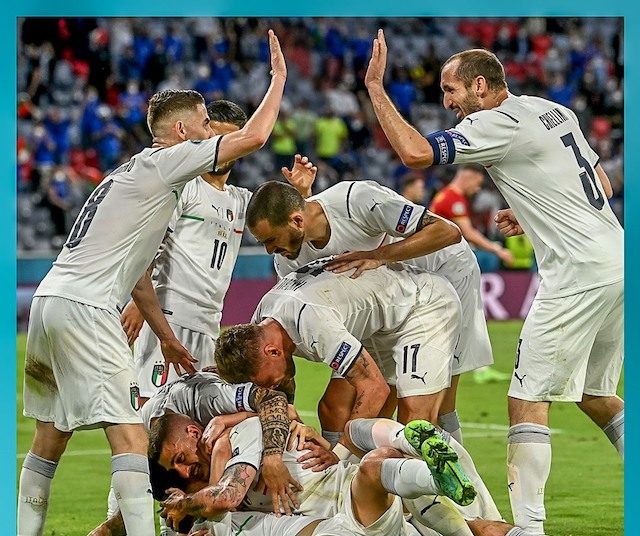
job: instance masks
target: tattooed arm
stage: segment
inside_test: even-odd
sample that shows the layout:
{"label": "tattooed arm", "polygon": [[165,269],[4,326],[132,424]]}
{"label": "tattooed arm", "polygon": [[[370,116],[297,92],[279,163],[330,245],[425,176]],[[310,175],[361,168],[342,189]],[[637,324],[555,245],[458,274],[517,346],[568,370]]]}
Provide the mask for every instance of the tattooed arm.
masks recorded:
{"label": "tattooed arm", "polygon": [[366,270],[374,269],[388,262],[407,260],[429,254],[461,241],[462,235],[460,229],[455,225],[425,210],[414,234],[399,241],[381,246],[371,251],[359,251],[347,253],[338,256],[332,261],[327,264],[326,269],[341,273],[355,268],[354,274],[350,277],[355,278]]}
{"label": "tattooed arm", "polygon": [[257,410],[260,420],[263,436],[263,455],[261,471],[261,479],[270,492],[275,513],[279,514],[281,510],[280,503],[287,515],[291,513],[291,505],[298,507],[295,491],[302,489],[299,483],[292,478],[282,459],[282,453],[284,452],[289,431],[290,420],[288,414],[288,408],[287,397],[281,392],[254,386],[250,392],[249,399],[251,407]]}
{"label": "tattooed arm", "polygon": [[389,394],[390,390],[376,363],[366,349],[362,348],[360,353],[354,361],[344,378],[356,389],[356,397],[349,419],[353,420],[357,418],[370,418],[377,417],[385,402]]}
{"label": "tattooed arm", "polygon": [[168,523],[171,528],[177,527],[181,520],[186,516],[191,516],[198,518],[210,519],[235,509],[240,505],[256,475],[256,468],[246,463],[238,463],[227,468],[217,484],[205,488],[193,494],[187,494],[175,488],[168,489],[169,497],[161,503],[163,508],[161,515],[166,518]]}

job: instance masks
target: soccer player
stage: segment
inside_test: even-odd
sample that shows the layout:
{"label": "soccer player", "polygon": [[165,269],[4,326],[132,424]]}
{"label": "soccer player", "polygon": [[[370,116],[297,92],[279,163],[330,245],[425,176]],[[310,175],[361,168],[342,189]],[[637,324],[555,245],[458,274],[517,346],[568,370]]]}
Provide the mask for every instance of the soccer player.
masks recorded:
{"label": "soccer player", "polygon": [[457,224],[467,241],[477,248],[495,255],[506,265],[510,266],[513,262],[513,255],[498,242],[492,242],[473,226],[469,204],[469,199],[477,193],[481,188],[485,178],[485,170],[480,164],[467,164],[459,166],[451,182],[435,195],[428,210]]}
{"label": "soccer player", "polygon": [[[265,387],[275,386],[294,375],[293,353],[308,360],[324,362],[341,375],[355,390],[355,401],[349,405],[349,418],[378,416],[389,393],[387,383],[396,384],[398,399],[398,419],[402,422],[428,417],[435,421],[447,387],[450,383],[453,352],[459,332],[460,303],[452,286],[442,277],[402,263],[389,264],[366,272],[354,280],[349,272],[338,274],[325,270],[326,259],[320,259],[291,272],[263,297],[256,309],[251,324],[234,326],[222,333],[216,344],[216,364],[222,378],[233,383],[251,381]],[[473,478],[481,500],[474,503],[478,515],[486,519],[501,519],[494,502],[461,444],[452,438],[452,446],[461,457],[465,471]],[[349,453],[342,444],[336,444],[336,455],[344,459]]]}
{"label": "soccer player", "polygon": [[[21,472],[18,505],[18,532],[21,536],[42,535],[51,483],[58,463],[74,430],[99,427],[104,429],[112,450],[112,482],[128,533],[143,536],[154,535],[153,503],[149,488],[146,434],[139,415],[139,392],[128,345],[119,322],[119,310],[135,286],[145,279],[145,272],[157,251],[183,187],[189,180],[254,151],[265,144],[276,120],[286,78],[286,66],[276,35],[269,30],[272,81],[263,101],[245,127],[222,137],[213,137],[202,95],[192,91],[167,91],[156,94],[149,102],[148,124],[153,137],[153,146],[140,152],[105,178],[84,205],[57,260],[36,291],[32,304],[25,366],[24,415],[37,419],[35,436]],[[147,320],[161,341],[166,362],[193,372],[193,358],[177,340],[157,304]]]}
{"label": "soccer player", "polygon": [[[303,443],[302,450],[285,450],[284,458],[290,469],[304,485],[304,491],[299,494],[299,513],[331,518],[319,524],[315,536],[341,534],[408,534],[411,529],[405,524],[400,497],[415,498],[424,495],[446,495],[459,504],[469,504],[475,498],[475,491],[457,461],[455,452],[437,433],[432,425],[424,421],[411,422],[407,427],[388,421],[398,426],[400,438],[394,434],[396,447],[376,448],[366,454],[358,465],[342,462],[320,472],[305,469],[301,457],[308,453]],[[256,439],[261,434],[255,418],[250,418],[235,426],[216,441],[216,454],[211,457],[211,473],[216,472],[216,464],[224,467],[221,478],[212,478],[214,484],[190,495],[175,489],[166,491],[171,495],[163,504],[166,519],[175,526],[186,515],[208,519],[244,504],[257,511],[264,511],[267,504],[263,495],[252,489],[252,483],[260,471],[261,445]],[[192,458],[197,455],[195,437],[185,438],[186,430],[196,424],[188,417],[175,414],[160,419],[152,434],[151,445],[160,466],[168,470],[174,468],[175,449],[172,445],[181,444]],[[351,433],[366,435],[370,427],[369,421],[351,422]],[[209,483],[209,473],[198,476],[204,486]],[[202,465],[206,466],[206,457],[200,456]]]}
{"label": "soccer player", "polygon": [[379,30],[365,80],[379,123],[406,166],[420,168],[436,164],[476,162],[484,166],[511,208],[497,215],[497,223],[507,234],[525,232],[532,242],[542,282],[524,324],[517,347],[514,373],[509,391],[508,473],[511,505],[516,524],[535,535],[544,534],[544,489],[551,467],[551,448],[548,412],[553,401],[574,401],[605,433],[622,457],[624,449],[624,403],[616,394],[623,358],[623,231],[606,199],[612,195],[611,183],[581,130],[576,116],[570,109],[545,99],[529,96],[516,96],[508,92],[503,66],[493,53],[478,48],[453,55],[444,64],[440,75],[444,106],[455,111],[460,122],[455,128],[422,136],[400,116],[383,88],[387,51],[383,31]]}
{"label": "soccer player", "polygon": [[[196,368],[200,369],[214,365],[215,340],[218,336],[224,296],[228,288],[240,246],[247,204],[251,194],[247,189],[225,184],[235,162],[231,161],[187,183],[182,192],[154,267],[155,288],[141,289],[148,292],[153,290],[172,330],[178,339],[198,360]],[[125,308],[121,318],[130,343],[134,341],[134,355],[142,403],[166,384],[178,378],[175,371],[165,368],[159,340],[144,319],[137,302],[143,307],[154,300],[134,289],[133,298]],[[237,131],[248,121],[245,112],[233,102],[218,100],[207,105],[211,128],[215,134],[222,135]]]}
{"label": "soccer player", "polygon": [[[310,471],[304,462],[311,449],[326,441],[313,430],[306,427],[306,440],[300,440],[295,451],[295,440],[289,440],[289,448],[283,456],[291,470],[305,485],[305,491],[299,495],[300,503],[298,511],[306,515],[330,517],[329,521],[320,523],[313,534],[319,536],[415,534],[401,519],[398,496],[404,497],[404,502],[414,514],[414,526],[419,527],[422,534],[436,534],[425,528],[432,527],[444,536],[528,536],[525,532],[508,524],[477,519],[465,522],[452,501],[465,504],[473,498],[473,488],[455,460],[455,454],[431,424],[425,421],[414,421],[405,426],[387,419],[359,419],[348,423],[345,432],[346,441],[364,456],[359,465],[342,462],[321,472]],[[165,513],[175,523],[186,515],[210,518],[240,505],[259,511],[265,509],[265,498],[251,489],[251,482],[260,472],[260,445],[255,440],[255,419],[248,419],[220,436],[211,455],[209,481],[201,474],[199,483],[192,478],[181,488],[191,495],[169,488],[170,498],[163,503]],[[194,458],[198,456],[205,466],[208,460],[193,438],[185,440],[186,427],[198,428],[186,416],[172,415],[158,423],[153,435],[152,446],[160,464],[166,468],[179,468],[172,463],[175,444],[190,445],[184,448],[185,454]]]}
{"label": "soccer player", "polygon": [[[275,253],[273,262],[280,278],[312,260],[349,251],[374,250],[365,255],[376,255],[376,259],[363,266],[355,254],[345,256],[346,262],[337,261],[327,266],[341,272],[357,267],[353,277],[359,276],[362,270],[377,267],[385,262],[404,260],[444,277],[453,285],[462,305],[461,332],[454,351],[451,384],[440,406],[440,425],[462,443],[462,434],[455,404],[459,374],[492,364],[493,358],[480,293],[480,271],[475,257],[456,226],[373,181],[340,182],[306,201],[286,184],[275,182],[265,183],[256,190],[247,210],[247,225],[258,241],[263,243],[268,253]],[[346,423],[355,395],[346,381],[335,372],[318,407],[324,436],[333,443],[337,442]],[[395,408],[396,392],[392,393],[383,415],[390,416]],[[304,173],[299,173],[293,183],[298,191],[305,191]]]}
{"label": "soccer player", "polygon": [[443,278],[400,263],[369,271],[354,280],[349,273],[335,274],[325,270],[326,259],[320,259],[302,267],[283,278],[261,299],[252,318],[252,323],[232,327],[222,333],[216,344],[216,364],[221,377],[232,383],[251,381],[265,387],[274,387],[295,375],[292,352],[309,360],[324,362],[348,381],[356,391],[355,401],[350,408],[350,418],[378,416],[389,392],[387,382],[396,384],[399,400],[399,418],[405,422],[423,416],[436,420],[445,389],[449,386],[454,347],[459,333],[460,303],[451,285]]}

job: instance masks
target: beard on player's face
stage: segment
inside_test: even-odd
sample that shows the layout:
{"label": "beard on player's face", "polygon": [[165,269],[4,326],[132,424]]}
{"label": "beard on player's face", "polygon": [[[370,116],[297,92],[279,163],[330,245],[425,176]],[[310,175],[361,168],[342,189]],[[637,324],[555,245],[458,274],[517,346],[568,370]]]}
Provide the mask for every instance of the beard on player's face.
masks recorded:
{"label": "beard on player's face", "polygon": [[465,117],[471,114],[482,110],[482,105],[480,99],[469,89],[464,97],[460,103],[458,107],[462,113],[463,117]]}
{"label": "beard on player's face", "polygon": [[295,227],[288,225],[284,233],[284,237],[287,244],[282,247],[277,247],[274,252],[275,253],[283,256],[288,259],[294,260],[299,256],[305,235],[304,231]]}

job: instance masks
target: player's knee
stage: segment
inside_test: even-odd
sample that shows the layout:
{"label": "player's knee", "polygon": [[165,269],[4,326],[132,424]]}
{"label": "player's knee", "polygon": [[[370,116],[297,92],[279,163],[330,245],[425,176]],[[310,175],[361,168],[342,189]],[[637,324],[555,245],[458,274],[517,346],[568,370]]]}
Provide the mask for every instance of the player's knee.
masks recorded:
{"label": "player's knee", "polygon": [[379,480],[383,461],[390,458],[395,458],[402,457],[402,453],[396,449],[389,447],[380,447],[368,452],[362,459],[359,465],[360,469],[359,469],[368,480],[375,481]]}

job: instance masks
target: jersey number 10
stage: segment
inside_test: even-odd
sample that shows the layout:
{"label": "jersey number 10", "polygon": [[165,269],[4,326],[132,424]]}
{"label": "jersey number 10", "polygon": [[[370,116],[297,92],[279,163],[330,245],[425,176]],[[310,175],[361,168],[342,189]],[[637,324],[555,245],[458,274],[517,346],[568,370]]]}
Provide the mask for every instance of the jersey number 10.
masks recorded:
{"label": "jersey number 10", "polygon": [[224,260],[228,247],[226,242],[215,239],[214,244],[213,253],[211,263],[211,268],[216,268],[220,270]]}

